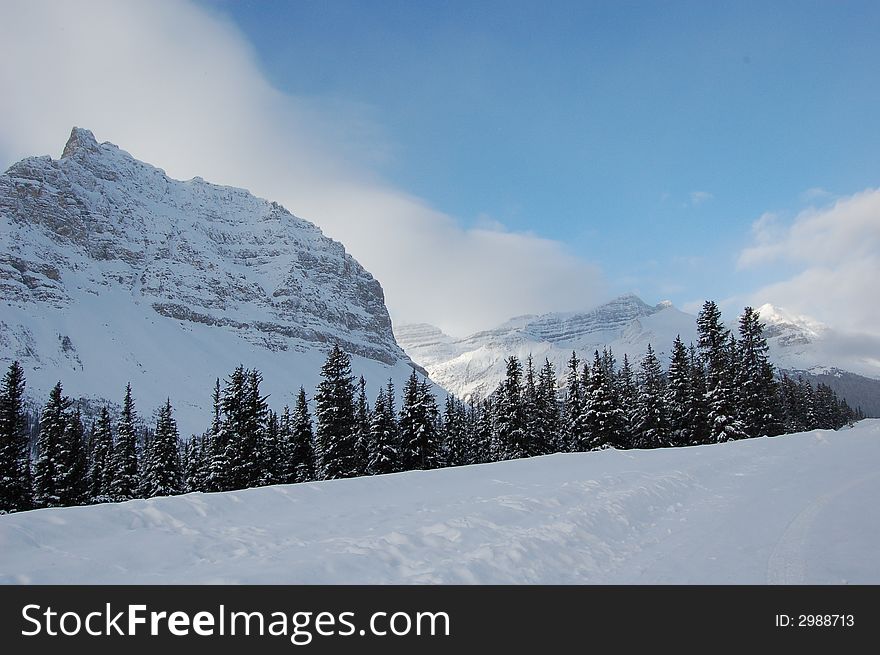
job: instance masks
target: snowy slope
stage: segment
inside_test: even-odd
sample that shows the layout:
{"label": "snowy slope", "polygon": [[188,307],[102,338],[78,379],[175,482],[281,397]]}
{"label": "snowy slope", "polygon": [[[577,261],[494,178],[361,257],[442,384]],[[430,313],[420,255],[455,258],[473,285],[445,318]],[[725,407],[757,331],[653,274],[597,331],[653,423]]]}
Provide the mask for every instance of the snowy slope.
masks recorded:
{"label": "snowy slope", "polygon": [[650,342],[661,359],[668,358],[674,337],[679,334],[686,343],[696,339],[695,318],[666,303],[651,307],[635,295],[627,294],[586,312],[549,314],[515,318],[493,330],[480,332],[463,339],[455,339],[428,325],[406,325],[395,327],[395,334],[400,344],[413,360],[424,367],[438,384],[464,398],[476,393],[484,396],[493,391],[505,375],[505,358],[516,354],[522,361],[531,353],[538,369],[546,357],[555,365],[557,376],[564,378],[567,364],[574,350],[581,359],[587,358],[591,361],[595,350],[610,347],[620,363],[626,353],[634,365],[643,357]]}
{"label": "snowy slope", "polygon": [[865,420],[849,431],[821,431],[690,448],[565,454],[460,468],[149,500],[80,508],[52,509],[0,516],[0,581],[48,583],[754,583],[880,583],[880,512],[875,501],[880,491],[880,420]]}
{"label": "snowy slope", "polygon": [[184,431],[201,431],[207,419],[212,380],[227,375],[238,363],[262,369],[274,406],[290,401],[300,383],[312,390],[328,346],[336,341],[355,356],[355,372],[367,376],[374,394],[390,375],[400,386],[414,365],[395,342],[381,285],[336,242],[324,236],[316,226],[295,216],[276,203],[256,198],[245,190],[210,184],[198,178],[183,182],[170,179],[161,170],[137,160],[111,143],[98,144],[89,130],[74,128],[59,160],[38,156],[16,163],[0,177],[0,366],[18,358],[25,367],[30,394],[41,399],[60,377],[71,396],[120,400],[126,381],[131,380],[140,409],[148,415],[170,394]]}
{"label": "snowy slope", "polygon": [[[546,357],[554,364],[558,376],[563,377],[572,352],[576,352],[579,358],[592,360],[593,352],[609,346],[620,364],[625,353],[635,367],[642,358],[650,342],[662,363],[667,364],[674,338],[679,334],[686,345],[696,341],[696,316],[682,312],[666,301],[652,307],[633,294],[627,294],[588,311],[517,317],[494,329],[458,339],[445,334],[433,325],[421,324],[396,326],[394,331],[399,343],[415,362],[425,367],[435,382],[464,398],[475,392],[484,396],[494,390],[505,375],[505,358],[516,354],[522,361],[531,353],[538,369]],[[768,304],[757,309],[766,328],[771,360],[782,369],[822,372],[830,367],[880,379],[880,361],[870,347],[853,352],[842,346],[841,335],[824,325],[807,317],[794,315]],[[737,330],[736,317],[729,317],[729,328]]]}

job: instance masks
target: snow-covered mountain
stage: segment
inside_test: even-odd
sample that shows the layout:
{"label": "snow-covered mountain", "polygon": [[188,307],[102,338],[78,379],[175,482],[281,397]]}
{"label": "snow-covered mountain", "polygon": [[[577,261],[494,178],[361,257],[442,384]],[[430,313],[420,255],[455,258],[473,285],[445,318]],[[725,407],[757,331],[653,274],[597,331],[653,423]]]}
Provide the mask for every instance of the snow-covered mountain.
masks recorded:
{"label": "snow-covered mountain", "polygon": [[25,368],[31,396],[40,397],[60,378],[71,396],[118,400],[130,379],[141,411],[148,414],[170,394],[184,430],[201,430],[207,421],[212,379],[225,376],[239,363],[262,370],[272,405],[289,402],[301,383],[311,392],[330,344],[337,342],[352,355],[355,373],[365,375],[374,391],[391,376],[400,384],[415,366],[395,341],[381,286],[339,243],[325,237],[317,226],[241,189],[211,184],[199,178],[179,182],[110,143],[98,144],[89,130],[74,128],[59,160],[47,156],[27,158],[11,166],[0,178],[0,364],[19,359]]}
{"label": "snow-covered mountain", "polygon": [[200,493],[80,507],[43,509],[0,516],[0,583],[63,584],[179,584],[218,583],[275,584],[586,584],[880,584],[876,499],[880,490],[880,420],[867,420],[840,432],[825,430],[693,447],[559,454],[487,464],[214,493]]}
{"label": "snow-covered mountain", "polygon": [[[515,318],[494,329],[458,339],[445,334],[434,326],[423,324],[395,326],[397,340],[413,360],[425,367],[436,382],[454,393],[466,397],[474,393],[484,395],[494,390],[505,374],[505,358],[514,354],[523,360],[531,353],[538,368],[547,357],[554,365],[559,376],[563,376],[573,350],[581,359],[592,358],[593,352],[609,346],[620,363],[626,353],[634,366],[642,359],[650,343],[663,363],[668,362],[673,341],[678,334],[686,344],[696,341],[696,316],[681,311],[665,300],[653,307],[633,294],[627,294],[587,311],[524,316]],[[834,345],[840,342],[839,333],[808,317],[793,315],[771,305],[763,305],[759,310],[774,363],[782,369],[817,372],[826,371],[831,367],[864,375],[880,378],[880,361],[845,353]],[[737,316],[728,316],[729,326],[735,331]]]}

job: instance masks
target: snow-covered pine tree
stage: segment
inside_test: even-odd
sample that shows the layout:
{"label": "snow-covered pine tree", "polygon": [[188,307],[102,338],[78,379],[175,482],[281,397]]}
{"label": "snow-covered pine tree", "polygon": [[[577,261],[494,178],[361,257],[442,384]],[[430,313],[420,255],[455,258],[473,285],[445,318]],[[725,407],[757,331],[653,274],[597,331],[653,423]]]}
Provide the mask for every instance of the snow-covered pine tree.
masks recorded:
{"label": "snow-covered pine tree", "polygon": [[783,426],[784,432],[789,433],[801,431],[803,428],[803,420],[798,386],[787,374],[783,374],[779,384],[780,388],[780,395],[783,412]]}
{"label": "snow-covered pine tree", "polygon": [[442,436],[444,459],[448,466],[459,466],[465,464],[467,460],[466,419],[461,402],[451,395],[447,395],[444,407]]}
{"label": "snow-covered pine tree", "polygon": [[0,513],[28,510],[33,504],[30,470],[30,457],[28,427],[28,421],[24,405],[25,382],[24,371],[18,361],[14,361],[5,374],[0,389]]}
{"label": "snow-covered pine tree", "polygon": [[739,319],[738,366],[736,383],[740,405],[740,416],[746,433],[750,438],[764,435],[773,436],[779,433],[778,387],[772,365],[768,358],[768,347],[758,312],[747,306]]}
{"label": "snow-covered pine tree", "polygon": [[588,429],[584,422],[584,414],[587,389],[582,387],[580,372],[580,362],[574,350],[568,364],[565,406],[564,404],[565,438],[560,450],[564,452],[572,452],[585,450],[588,439]]}
{"label": "snow-covered pine tree", "polygon": [[531,354],[527,357],[522,395],[522,410],[524,425],[524,436],[525,456],[529,457],[544,454],[547,440],[546,430],[548,426],[544,423],[542,414],[539,410],[540,398],[537,379]]}
{"label": "snow-covered pine tree", "polygon": [[529,453],[525,431],[525,420],[523,407],[522,366],[516,356],[511,356],[506,361],[506,378],[501,384],[497,393],[496,416],[496,437],[498,445],[498,458],[503,460],[526,457]]}
{"label": "snow-covered pine tree", "polygon": [[803,419],[803,430],[813,430],[819,428],[819,421],[816,409],[816,397],[814,389],[808,380],[799,376],[798,385],[801,408],[801,412]]}
{"label": "snow-covered pine tree", "polygon": [[[246,400],[246,431],[245,448],[256,455],[250,458],[250,466],[241,473],[247,487],[254,487],[264,483],[266,474],[263,469],[268,463],[277,459],[277,434],[273,436],[271,443],[267,442],[266,435],[269,415],[268,396],[261,395],[262,374],[256,369],[247,371]],[[273,481],[277,478],[273,475]]]}
{"label": "snow-covered pine tree", "polygon": [[110,492],[113,499],[117,501],[122,501],[138,497],[139,477],[137,446],[136,419],[130,382],[126,387],[122,412],[117,429],[117,437],[113,449],[113,475]]}
{"label": "snow-covered pine tree", "polygon": [[564,451],[564,439],[561,433],[561,409],[557,389],[557,380],[555,370],[550,360],[546,358],[538,377],[538,404],[537,409],[539,420],[543,426],[543,440],[539,445],[539,454],[547,454]]}
{"label": "snow-covered pine tree", "polygon": [[688,357],[690,373],[691,401],[691,424],[692,444],[704,444],[711,443],[711,434],[709,419],[709,408],[707,398],[706,373],[702,360],[695,346],[691,343],[688,350]]}
{"label": "snow-covered pine tree", "polygon": [[97,503],[112,502],[111,487],[113,476],[113,440],[110,415],[107,406],[103,407],[95,424],[92,439],[92,448],[90,462],[89,480],[90,484],[90,498],[92,502]]}
{"label": "snow-covered pine tree", "polygon": [[494,404],[492,398],[490,397],[482,400],[477,404],[477,414],[475,420],[474,447],[473,463],[486,463],[492,461],[493,457],[492,447],[493,449],[495,427],[494,426]]}
{"label": "snow-covered pine tree", "polygon": [[61,456],[62,466],[59,472],[58,494],[61,506],[72,506],[82,504],[87,500],[88,490],[88,457],[85,436],[85,432],[80,409],[68,413],[63,436],[63,448]]}
{"label": "snow-covered pine tree", "polygon": [[366,475],[373,454],[374,446],[372,439],[370,426],[371,422],[370,409],[366,394],[366,382],[363,376],[360,376],[357,387],[358,391],[355,406],[356,455],[356,463],[357,475]]}
{"label": "snow-covered pine tree", "polygon": [[637,447],[635,432],[638,391],[634,374],[628,356],[624,354],[623,363],[616,376],[615,385],[616,394],[619,399],[619,405],[623,411],[623,420],[622,435],[620,448],[630,448]]}
{"label": "snow-covered pine tree", "polygon": [[648,344],[646,353],[640,365],[637,406],[634,425],[636,447],[642,448],[654,448],[672,446],[666,404],[666,389],[662,369],[651,345]]}
{"label": "snow-covered pine tree", "polygon": [[144,459],[144,470],[142,482],[142,492],[145,497],[168,496],[179,494],[182,490],[182,480],[180,462],[180,452],[179,433],[169,398],[160,409],[154,434],[145,450]]}
{"label": "snow-covered pine tree", "polygon": [[403,402],[398,423],[400,432],[401,450],[401,465],[403,470],[426,469],[437,468],[441,463],[441,446],[438,425],[439,412],[434,398],[426,382],[420,382],[414,369],[403,388]]}
{"label": "snow-covered pine tree", "polygon": [[247,370],[241,364],[230,376],[223,391],[221,401],[223,416],[220,439],[225,445],[225,458],[227,467],[224,490],[249,488],[260,484],[261,472],[261,449],[268,410],[266,399],[260,393],[261,374],[256,370]]}
{"label": "snow-covered pine tree", "polygon": [[832,389],[826,384],[819,382],[816,389],[815,398],[816,411],[818,427],[821,429],[835,429],[838,427],[840,408],[836,395]]}
{"label": "snow-covered pine tree", "polygon": [[202,478],[203,465],[202,454],[202,445],[207,433],[200,436],[193,434],[183,447],[182,463],[183,489],[188,492],[204,491],[204,481]]}
{"label": "snow-covered pine tree", "polygon": [[282,468],[286,461],[282,448],[282,443],[280,437],[280,424],[277,413],[268,408],[266,415],[266,419],[264,428],[259,436],[259,461],[257,473],[259,486],[267,486],[282,482]]}
{"label": "snow-covered pine tree", "polygon": [[63,395],[62,385],[60,380],[53,388],[40,416],[40,428],[37,444],[37,455],[34,470],[34,502],[37,507],[56,507],[62,505],[62,477],[64,468],[67,463],[64,458],[65,452],[64,436],[70,403],[69,399]]}
{"label": "snow-covered pine tree", "polygon": [[617,447],[621,445],[624,423],[624,416],[614,389],[614,380],[609,376],[606,358],[600,356],[597,349],[594,355],[594,360],[590,375],[590,386],[584,407],[583,420],[587,430],[588,439],[584,445],[586,450],[594,450],[612,447]]}
{"label": "snow-covered pine tree", "polygon": [[741,423],[737,417],[737,395],[734,388],[735,352],[731,346],[731,334],[722,324],[720,311],[715,303],[707,300],[699,313],[697,322],[698,344],[706,370],[706,400],[708,408],[709,428],[709,442],[716,443],[742,438],[746,436]]}
{"label": "snow-covered pine tree", "polygon": [[380,475],[399,471],[400,455],[400,448],[394,406],[394,392],[392,383],[389,379],[388,387],[380,389],[374,405],[371,422],[371,440],[374,445],[367,472],[371,475]]}
{"label": "snow-covered pine tree", "polygon": [[293,414],[290,420],[291,441],[290,458],[290,465],[293,477],[292,482],[308,482],[316,479],[316,458],[312,420],[304,388],[300,386]]}
{"label": "snow-covered pine tree", "polygon": [[670,444],[674,446],[682,446],[689,445],[695,442],[693,413],[694,409],[692,398],[692,375],[687,350],[678,334],[673,343],[669,368],[667,374],[666,397],[670,434]]}
{"label": "snow-covered pine tree", "polygon": [[763,364],[761,373],[762,379],[762,386],[770,392],[767,408],[768,414],[765,418],[765,433],[769,436],[777,436],[784,433],[784,429],[783,425],[784,415],[781,384],[778,379],[776,370],[772,363],[768,360]]}
{"label": "snow-covered pine tree", "polygon": [[292,458],[293,447],[292,434],[292,423],[290,409],[286,404],[283,408],[279,417],[278,433],[279,449],[282,459],[279,467],[282,483],[292,483],[296,482],[296,475]]}
{"label": "snow-covered pine tree", "polygon": [[220,380],[216,377],[212,398],[213,417],[207,444],[204,455],[206,468],[205,481],[205,491],[222,491],[230,488],[229,471],[229,463],[227,457],[229,453],[229,435],[223,423],[223,399],[221,393]]}
{"label": "snow-covered pine tree", "polygon": [[321,370],[322,381],[319,383],[315,398],[316,406],[316,452],[318,460],[319,478],[324,479],[346,478],[357,475],[357,442],[354,396],[355,392],[349,357],[336,343]]}

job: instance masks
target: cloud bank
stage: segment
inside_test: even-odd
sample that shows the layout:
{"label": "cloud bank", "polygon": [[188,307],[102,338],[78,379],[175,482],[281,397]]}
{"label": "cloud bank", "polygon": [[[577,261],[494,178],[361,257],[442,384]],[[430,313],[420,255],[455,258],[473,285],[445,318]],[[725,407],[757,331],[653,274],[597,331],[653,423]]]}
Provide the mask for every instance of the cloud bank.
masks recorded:
{"label": "cloud bank", "polygon": [[[198,175],[210,181],[244,187],[261,196],[281,202],[293,212],[318,224],[328,235],[339,240],[382,283],[394,322],[428,321],[455,335],[490,326],[517,314],[588,307],[606,293],[600,271],[558,242],[497,227],[464,228],[457,220],[381,180],[374,170],[392,148],[366,110],[327,98],[307,98],[281,93],[263,76],[251,45],[230,20],[196,4],[166,0],[55,2],[4,2],[0,24],[0,84],[6,98],[0,107],[0,166],[35,153],[58,156],[71,126],[77,125],[184,180]],[[314,63],[300,60],[290,65],[309,66]]]}
{"label": "cloud bank", "polygon": [[753,224],[753,244],[740,253],[738,264],[741,269],[755,269],[760,267],[783,265],[793,273],[754,292],[751,296],[757,304],[769,302],[803,314],[808,314],[848,332],[857,332],[880,337],[880,309],[877,286],[880,275],[880,189],[869,189],[862,192],[839,199],[829,206],[802,211],[787,225],[775,214],[766,214]]}

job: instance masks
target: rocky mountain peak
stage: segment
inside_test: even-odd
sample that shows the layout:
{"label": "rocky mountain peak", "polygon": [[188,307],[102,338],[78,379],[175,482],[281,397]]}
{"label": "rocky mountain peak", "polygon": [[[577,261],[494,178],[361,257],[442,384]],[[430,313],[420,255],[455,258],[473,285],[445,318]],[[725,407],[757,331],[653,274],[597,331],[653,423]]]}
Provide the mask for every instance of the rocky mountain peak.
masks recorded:
{"label": "rocky mountain peak", "polygon": [[63,150],[61,157],[66,158],[70,157],[81,151],[87,151],[96,152],[98,149],[98,144],[92,132],[87,129],[74,126]]}
{"label": "rocky mountain peak", "polygon": [[210,400],[200,387],[242,365],[259,367],[276,396],[314,387],[324,354],[334,343],[361,359],[364,376],[377,385],[394,376],[401,384],[415,366],[395,341],[381,284],[350,255],[340,243],[325,236],[318,227],[274,202],[255,197],[246,190],[197,180],[179,181],[110,143],[99,143],[88,129],[74,127],[60,159],[34,156],[12,165],[0,178],[0,366],[19,359],[34,390],[46,391],[60,378],[74,386],[70,393],[113,399],[129,379],[149,405],[157,406],[167,395],[196,409]]}

